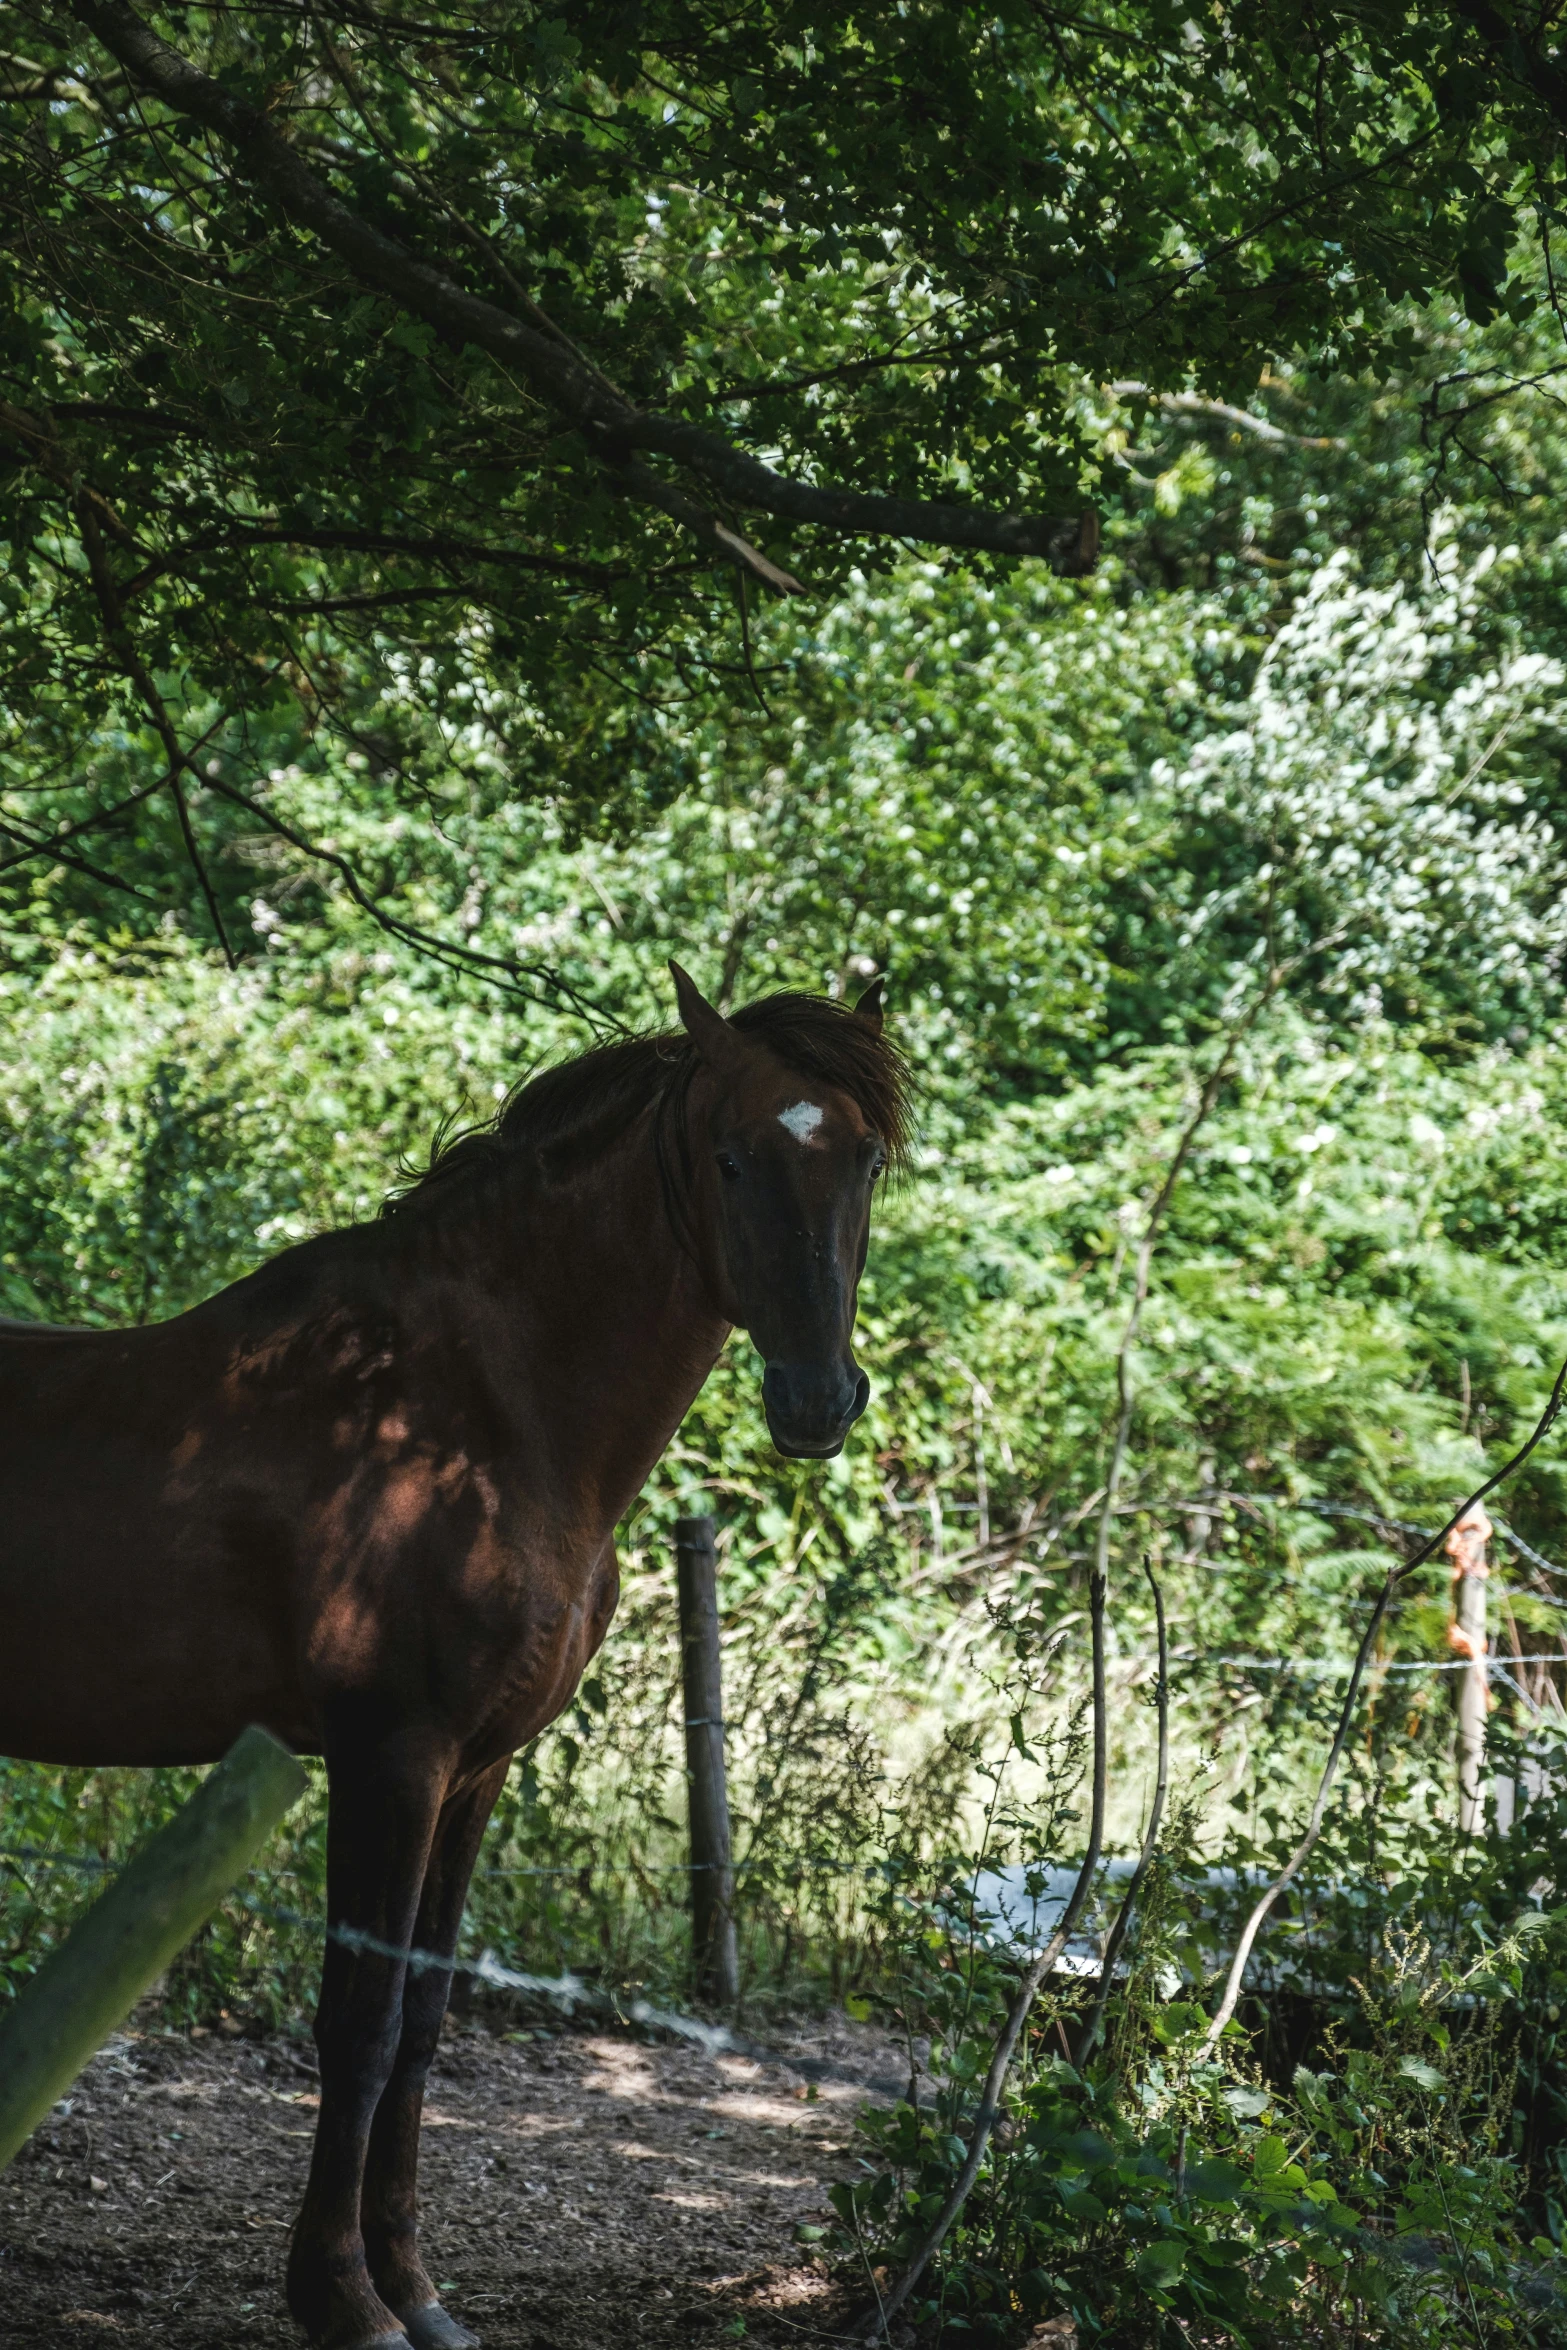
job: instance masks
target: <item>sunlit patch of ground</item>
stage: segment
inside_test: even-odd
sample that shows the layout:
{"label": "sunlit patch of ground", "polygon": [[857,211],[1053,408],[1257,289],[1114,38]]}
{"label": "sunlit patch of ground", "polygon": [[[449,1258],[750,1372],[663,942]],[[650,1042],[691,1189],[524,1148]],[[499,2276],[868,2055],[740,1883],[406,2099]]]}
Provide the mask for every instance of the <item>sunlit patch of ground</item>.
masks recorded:
{"label": "sunlit patch of ground", "polygon": [[[664,2350],[710,2339],[800,2345],[834,2340],[838,2297],[796,2229],[826,2220],[826,2186],[852,2169],[858,2082],[898,2073],[899,2059],[867,2031],[842,2023],[773,2037],[784,2053],[827,2061],[851,2077],[808,2084],[788,2065],[597,2035],[507,2042],[466,2030],[447,2039],[430,2090],[424,2165],[425,2236],[444,2296],[482,2332],[488,2350]],[[303,2187],[317,2102],[308,2047],[143,2033],[115,2042],[0,2182],[0,2346],[104,2343],[118,2350],[298,2350],[281,2302],[287,2231]]]}

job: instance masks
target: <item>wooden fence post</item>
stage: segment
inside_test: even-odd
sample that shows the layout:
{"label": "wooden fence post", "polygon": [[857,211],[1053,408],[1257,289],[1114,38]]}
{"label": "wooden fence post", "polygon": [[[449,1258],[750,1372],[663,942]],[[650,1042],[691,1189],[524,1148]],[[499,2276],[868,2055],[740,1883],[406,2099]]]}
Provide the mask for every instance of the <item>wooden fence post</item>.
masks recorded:
{"label": "wooden fence post", "polygon": [[1445,1548],[1453,1567],[1453,1618],[1449,1627],[1449,1642],[1456,1652],[1470,1660],[1468,1668],[1459,1675],[1457,1748],[1460,1833],[1475,1835],[1483,1826],[1483,1776],[1489,1694],[1487,1659],[1487,1544],[1495,1528],[1482,1507],[1476,1504],[1447,1537]]}
{"label": "wooden fence post", "polygon": [[308,1786],[308,1777],[293,1755],[264,1730],[251,1726],[178,1813],[143,1847],[32,1976],[0,2019],[0,2169],[8,2163],[95,2052],[216,1907],[276,1824]]}
{"label": "wooden fence post", "polygon": [[711,1517],[681,1517],[676,1524],[676,1553],[690,1828],[693,1971],[696,1993],[716,2006],[733,2006],[740,1995],[733,1906],[734,1888],[726,1782],[714,1525]]}

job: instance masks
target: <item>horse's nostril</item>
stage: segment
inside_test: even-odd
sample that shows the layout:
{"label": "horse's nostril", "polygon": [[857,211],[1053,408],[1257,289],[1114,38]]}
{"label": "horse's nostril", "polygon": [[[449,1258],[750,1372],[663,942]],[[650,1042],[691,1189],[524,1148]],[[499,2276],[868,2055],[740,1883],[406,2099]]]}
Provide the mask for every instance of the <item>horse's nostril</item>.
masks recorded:
{"label": "horse's nostril", "polygon": [[769,1363],[763,1375],[763,1398],[774,1437],[785,1448],[816,1452],[839,1450],[846,1430],[864,1412],[869,1394],[869,1380],[857,1367],[810,1368],[784,1363]]}

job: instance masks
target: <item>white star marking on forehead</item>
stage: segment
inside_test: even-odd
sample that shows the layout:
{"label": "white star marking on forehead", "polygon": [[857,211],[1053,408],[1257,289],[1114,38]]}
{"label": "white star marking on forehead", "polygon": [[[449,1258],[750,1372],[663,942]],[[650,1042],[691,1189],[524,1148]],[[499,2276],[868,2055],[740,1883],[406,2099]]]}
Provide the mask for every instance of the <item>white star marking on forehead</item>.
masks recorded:
{"label": "white star marking on forehead", "polygon": [[779,1114],[779,1122],[803,1145],[808,1145],[825,1116],[821,1107],[806,1100],[802,1100]]}

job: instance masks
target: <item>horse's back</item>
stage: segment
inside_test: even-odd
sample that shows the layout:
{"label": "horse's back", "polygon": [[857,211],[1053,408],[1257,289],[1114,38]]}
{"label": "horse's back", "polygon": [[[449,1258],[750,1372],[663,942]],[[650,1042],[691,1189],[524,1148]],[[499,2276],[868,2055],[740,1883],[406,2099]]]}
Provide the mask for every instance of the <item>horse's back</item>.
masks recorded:
{"label": "horse's back", "polygon": [[[76,1394],[109,1380],[113,1386],[134,1386],[145,1374],[154,1326],[122,1328],[56,1324],[0,1315],[0,1455],[9,1439],[31,1449],[41,1434],[70,1440],[68,1432],[77,1424]],[[41,1426],[29,1428],[30,1407],[40,1414]]]}

